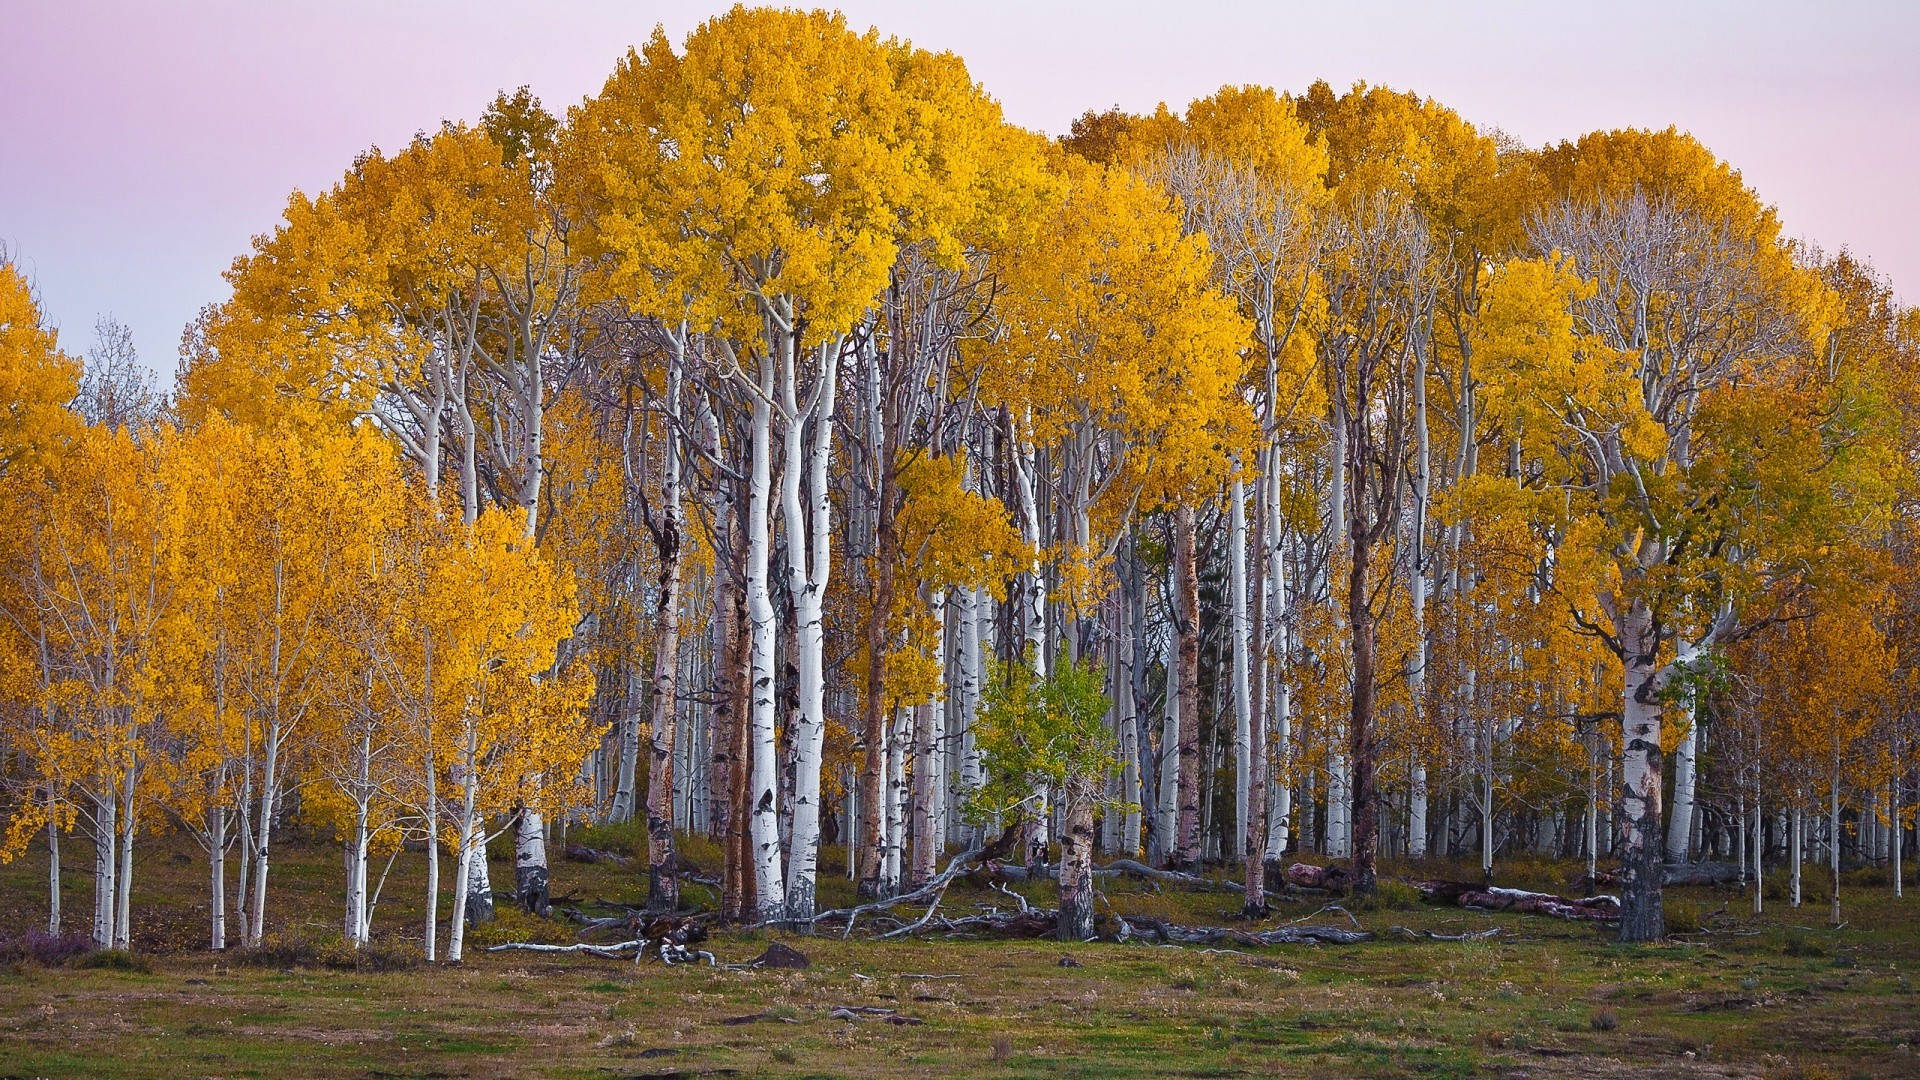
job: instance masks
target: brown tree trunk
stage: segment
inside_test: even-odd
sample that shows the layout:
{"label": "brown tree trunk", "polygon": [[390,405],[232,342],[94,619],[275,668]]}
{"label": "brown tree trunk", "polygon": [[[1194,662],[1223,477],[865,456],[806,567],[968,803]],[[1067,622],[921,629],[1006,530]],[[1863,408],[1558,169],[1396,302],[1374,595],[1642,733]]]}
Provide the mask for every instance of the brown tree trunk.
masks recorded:
{"label": "brown tree trunk", "polygon": [[1353,660],[1349,737],[1351,812],[1351,865],[1354,892],[1365,895],[1375,892],[1378,831],[1378,794],[1375,772],[1373,726],[1375,707],[1376,627],[1367,592],[1367,572],[1372,544],[1370,532],[1357,526],[1352,531],[1351,567],[1349,577],[1348,614]]}
{"label": "brown tree trunk", "polygon": [[1191,504],[1181,504],[1175,515],[1175,612],[1180,702],[1177,748],[1177,821],[1172,863],[1175,869],[1192,870],[1200,863],[1201,822],[1200,805],[1200,734],[1201,700],[1199,675],[1200,617],[1196,551],[1196,513]]}
{"label": "brown tree trunk", "polygon": [[934,826],[933,804],[936,784],[940,783],[934,716],[938,703],[924,703],[914,707],[914,729],[912,765],[912,804],[910,808],[910,858],[907,883],[911,888],[924,885],[935,876],[937,858],[940,845]]}

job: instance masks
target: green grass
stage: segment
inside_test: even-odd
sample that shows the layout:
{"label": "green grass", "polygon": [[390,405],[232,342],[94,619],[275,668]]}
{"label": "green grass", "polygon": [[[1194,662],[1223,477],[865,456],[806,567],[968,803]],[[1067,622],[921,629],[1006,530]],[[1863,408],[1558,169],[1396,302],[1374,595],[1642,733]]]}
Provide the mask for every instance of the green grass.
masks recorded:
{"label": "green grass", "polygon": [[[295,947],[250,962],[204,951],[204,865],[164,838],[146,840],[135,876],[135,964],[0,967],[0,1060],[8,1074],[58,1076],[516,1075],[596,1078],[655,1075],[1100,1077],[1622,1075],[1882,1076],[1920,1072],[1920,1001],[1911,982],[1920,963],[1920,920],[1878,880],[1844,885],[1845,928],[1827,929],[1824,904],[1752,918],[1743,899],[1710,889],[1673,890],[1686,922],[1711,928],[1656,947],[1618,947],[1598,928],[1539,918],[1408,905],[1400,893],[1355,914],[1382,938],[1367,945],[1207,951],[1152,946],[987,940],[841,941],[836,937],[719,933],[708,946],[725,962],[746,961],[777,936],[813,958],[809,970],[752,972],[521,953],[474,953],[457,969],[417,963],[422,856],[403,855],[374,919],[387,971],[338,962],[339,852],[323,838],[295,833],[279,846],[269,910],[272,936]],[[1228,892],[1180,892],[1110,881],[1111,909],[1196,923],[1223,923],[1238,901]],[[553,891],[617,905],[643,901],[643,873],[609,864],[554,863]],[[44,925],[44,863],[30,858],[0,868],[0,937]],[[90,911],[89,853],[70,843],[66,897],[71,929]],[[572,940],[569,926],[513,914],[477,937]],[[1412,942],[1388,931],[1397,926],[1451,933],[1494,925],[1503,933],[1490,941]],[[1503,880],[1559,890],[1576,869],[1531,862]],[[830,1018],[839,1005],[893,1008],[919,1024]],[[969,885],[950,892],[945,910],[962,913],[1004,897]],[[1321,900],[1276,904],[1275,922],[1311,916]],[[845,878],[824,879],[827,904],[851,899]],[[615,829],[574,841],[622,851]],[[1050,903],[1045,885],[1022,890]]]}

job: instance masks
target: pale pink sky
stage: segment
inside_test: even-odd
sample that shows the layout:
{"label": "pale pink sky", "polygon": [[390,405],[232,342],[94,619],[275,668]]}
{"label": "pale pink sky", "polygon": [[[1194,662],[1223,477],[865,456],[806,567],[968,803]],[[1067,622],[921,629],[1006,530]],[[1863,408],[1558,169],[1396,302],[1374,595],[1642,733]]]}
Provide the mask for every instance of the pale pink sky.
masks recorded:
{"label": "pale pink sky", "polygon": [[[1920,296],[1920,225],[1914,180],[1920,169],[1920,3],[1910,0],[1791,4],[1773,0],[1582,3],[1269,3],[1005,0],[917,4],[844,2],[850,22],[960,53],[1013,121],[1056,134],[1087,107],[1178,105],[1232,81],[1297,89],[1322,76],[1340,87],[1359,79],[1432,95],[1473,121],[1538,145],[1601,127],[1677,125],[1699,136],[1780,209],[1789,233],[1867,256],[1910,301]],[[30,270],[70,352],[89,347],[95,315],[109,311],[132,327],[146,363],[171,375],[180,330],[202,304],[226,295],[220,273],[256,233],[270,229],[291,189],[325,189],[365,146],[394,147],[443,118],[474,118],[496,89],[528,83],[557,112],[599,88],[621,53],[661,23],[675,40],[722,3],[448,0],[197,0],[0,0],[0,236]]]}

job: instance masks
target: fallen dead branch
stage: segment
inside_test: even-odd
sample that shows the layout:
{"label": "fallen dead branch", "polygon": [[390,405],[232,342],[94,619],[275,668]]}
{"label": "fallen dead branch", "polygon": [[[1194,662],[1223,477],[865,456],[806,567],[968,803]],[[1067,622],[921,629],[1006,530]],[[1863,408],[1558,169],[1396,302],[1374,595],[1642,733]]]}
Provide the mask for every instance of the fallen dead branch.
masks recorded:
{"label": "fallen dead branch", "polygon": [[1470,883],[1442,881],[1416,881],[1411,883],[1429,901],[1485,911],[1508,911],[1581,921],[1605,921],[1619,919],[1620,903],[1617,897],[1605,894],[1581,898],[1570,898],[1556,895]]}
{"label": "fallen dead branch", "polygon": [[1186,926],[1136,917],[1134,921],[1142,937],[1155,938],[1165,943],[1185,945],[1217,945],[1228,942],[1241,945],[1256,946],[1287,944],[1354,944],[1373,940],[1374,934],[1363,930],[1343,928],[1324,924],[1282,926],[1260,931],[1214,926]]}
{"label": "fallen dead branch", "polygon": [[[1240,884],[1179,871],[1157,869],[1131,859],[1118,859],[1106,864],[1094,867],[1092,872],[1095,877],[1124,877],[1183,888],[1236,892],[1243,890]],[[1058,866],[1053,864],[1038,864],[1031,868],[1017,864],[986,860],[981,863],[977,872],[988,878],[990,884],[1001,882],[1023,883],[1035,880],[1057,880]]]}
{"label": "fallen dead branch", "polygon": [[1489,939],[1498,936],[1501,932],[1499,926],[1477,931],[1468,931],[1457,934],[1440,934],[1430,930],[1415,930],[1402,926],[1394,926],[1393,930],[1413,940],[1447,941],[1451,942]]}
{"label": "fallen dead branch", "polygon": [[610,945],[580,944],[560,945],[520,942],[504,943],[487,947],[487,952],[520,951],[551,953],[582,953],[612,959],[622,958],[626,950],[639,950],[644,944],[639,938]]}
{"label": "fallen dead branch", "polygon": [[982,850],[977,847],[955,856],[941,873],[921,887],[909,893],[848,908],[830,910],[817,913],[805,921],[809,931],[814,930],[820,922],[838,918],[846,919],[841,937],[848,938],[861,914],[888,911],[895,907],[931,900],[930,906],[919,925],[923,925],[932,918],[942,895],[955,878],[968,871],[971,862]]}

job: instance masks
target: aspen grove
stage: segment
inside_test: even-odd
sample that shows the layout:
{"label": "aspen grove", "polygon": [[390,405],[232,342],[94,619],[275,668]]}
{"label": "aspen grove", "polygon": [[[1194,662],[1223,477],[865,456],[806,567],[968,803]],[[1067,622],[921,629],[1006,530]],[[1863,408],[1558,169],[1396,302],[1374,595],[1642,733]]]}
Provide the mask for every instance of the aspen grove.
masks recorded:
{"label": "aspen grove", "polygon": [[1761,868],[1830,873],[1836,924],[1841,864],[1911,861],[1920,760],[1920,317],[1863,261],[1794,241],[1734,168],[1681,131],[1612,130],[1529,148],[1417,95],[1380,88],[1228,86],[1181,109],[1089,111],[1055,140],[1011,125],[962,62],[817,12],[734,7],[675,43],[656,31],[586,101],[553,113],[523,88],[392,150],[368,149],[325,192],[295,192],[187,332],[171,395],[146,394],[122,363],[64,352],[21,270],[0,251],[0,801],[6,858],[46,849],[51,933],[86,923],[60,907],[63,836],[90,842],[96,943],[127,948],[139,844],[176,833],[204,855],[210,948],[260,944],[275,897],[276,842],[296,822],[338,838],[343,935],[367,943],[394,852],[427,852],[425,957],[460,961],[469,927],[495,915],[487,844],[511,845],[514,902],[545,915],[556,834],[580,823],[644,821],[651,904],[679,908],[688,836],[718,842],[723,919],[809,927],[824,875],[847,875],[873,901],[914,893],[980,852],[1059,881],[1059,936],[1094,934],[1096,859],[1234,876],[1246,916],[1261,918],[1298,852],[1337,861],[1355,891],[1372,892],[1382,857],[1476,859],[1489,881],[1515,856],[1579,859],[1618,890],[1621,940],[1662,937],[1662,884],[1691,867],[1723,866],[1761,902]]}

